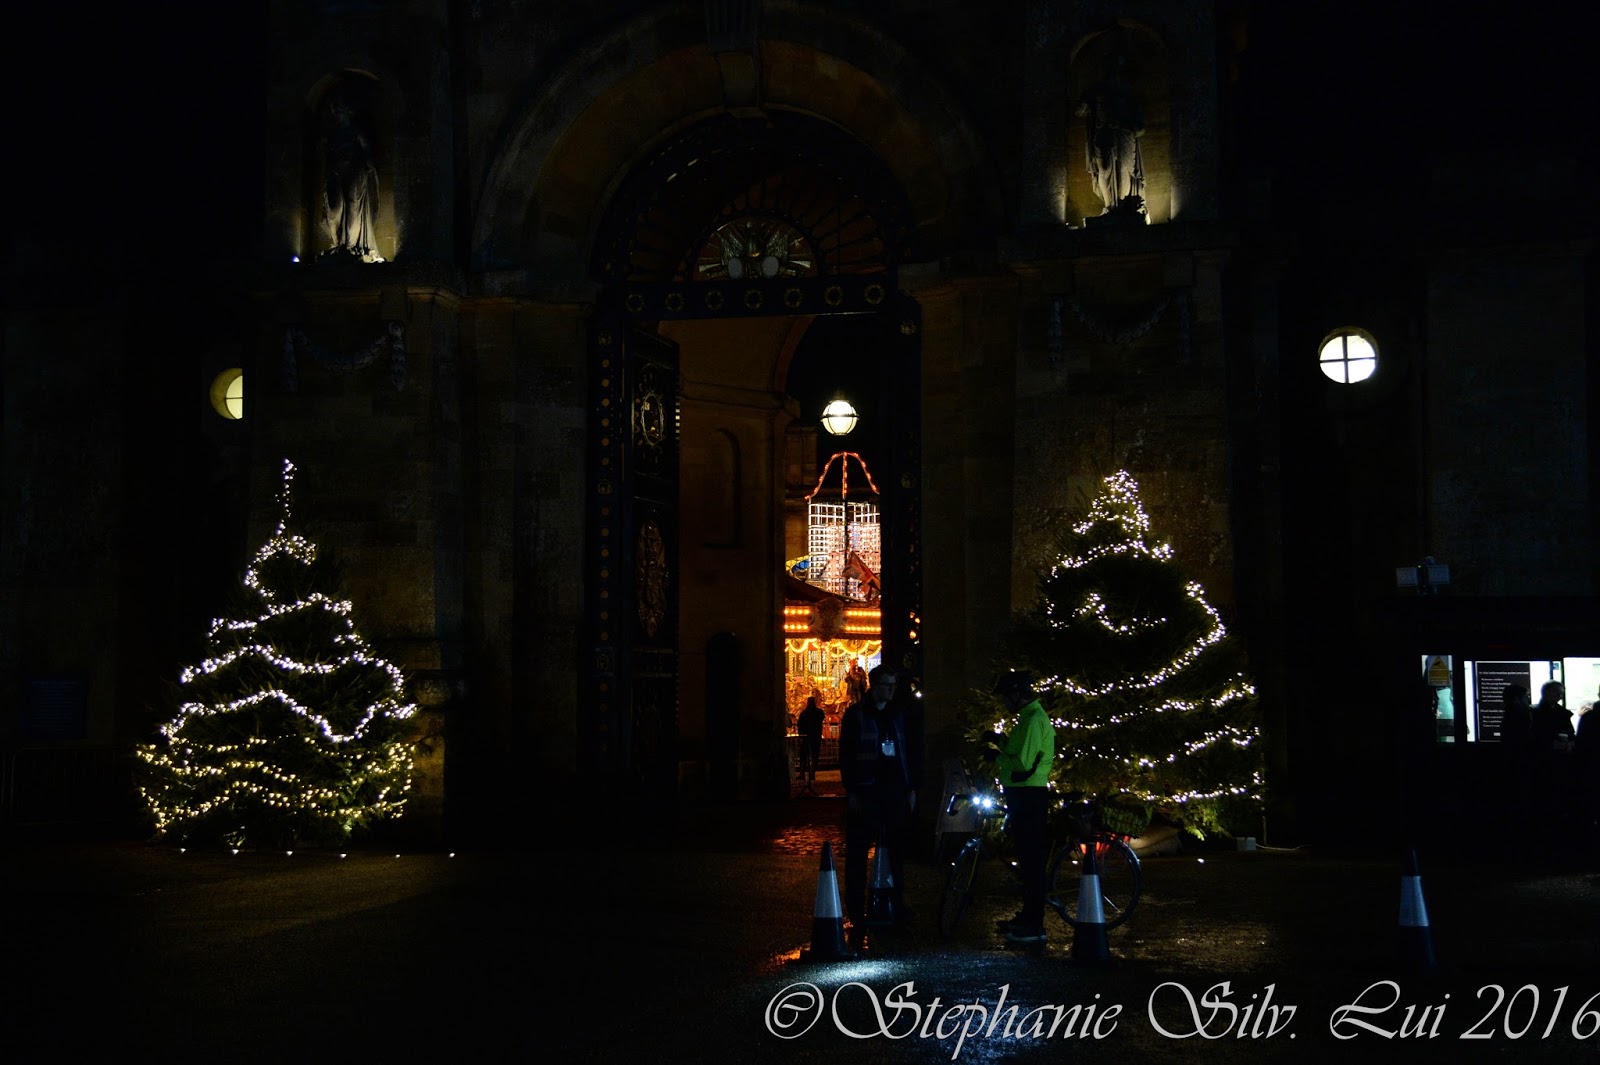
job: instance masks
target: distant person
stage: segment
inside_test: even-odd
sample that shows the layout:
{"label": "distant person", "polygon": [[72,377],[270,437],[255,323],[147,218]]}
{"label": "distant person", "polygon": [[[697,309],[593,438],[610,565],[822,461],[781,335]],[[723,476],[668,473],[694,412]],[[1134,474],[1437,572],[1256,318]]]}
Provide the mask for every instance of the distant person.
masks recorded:
{"label": "distant person", "polygon": [[1524,772],[1532,741],[1532,709],[1528,688],[1520,684],[1507,684],[1503,690],[1501,698],[1502,710],[1502,720],[1500,738],[1509,766],[1513,772]]}
{"label": "distant person", "polygon": [[1575,732],[1571,714],[1563,704],[1564,688],[1560,682],[1551,681],[1543,684],[1539,701],[1533,708],[1530,732],[1530,767],[1532,778],[1529,794],[1532,803],[1531,822],[1547,835],[1557,836],[1569,829],[1577,814],[1569,806],[1571,788],[1572,760]]}
{"label": "distant person", "polygon": [[1541,754],[1553,751],[1565,753],[1571,750],[1575,737],[1572,715],[1564,705],[1564,687],[1560,682],[1552,681],[1543,684],[1539,702],[1532,710],[1532,719],[1530,731],[1531,744],[1535,752]]}
{"label": "distant person", "polygon": [[1397,693],[1398,705],[1391,710],[1396,715],[1398,767],[1404,835],[1414,838],[1427,820],[1427,811],[1436,794],[1434,779],[1436,748],[1438,744],[1438,689],[1428,684],[1424,675],[1419,673],[1412,684]]}
{"label": "distant person", "polygon": [[1522,752],[1529,742],[1531,725],[1531,712],[1530,695],[1527,688],[1519,684],[1507,684],[1503,690],[1501,698],[1502,712],[1501,740],[1507,751]]}
{"label": "distant person", "polygon": [[1572,796],[1581,826],[1585,829],[1590,861],[1600,868],[1600,699],[1596,699],[1580,716],[1576,727],[1572,766],[1573,790]]}
{"label": "distant person", "polygon": [[862,700],[866,696],[869,686],[867,673],[860,664],[860,659],[852,658],[845,677],[847,695],[846,706],[852,705]]}
{"label": "distant person", "polygon": [[1507,684],[1503,690],[1501,698],[1503,714],[1501,730],[1501,741],[1505,767],[1511,793],[1510,805],[1518,819],[1524,822],[1530,816],[1529,801],[1533,762],[1531,746],[1532,711],[1528,688],[1519,684]]}
{"label": "distant person", "polygon": [[1055,753],[1054,726],[1033,690],[1031,674],[1014,670],[1000,677],[993,691],[1003,699],[1009,711],[1020,716],[995,755],[1007,810],[1007,828],[1015,847],[1022,886],[1021,910],[1001,926],[1008,943],[1039,943],[1045,940],[1044,921],[1048,835],[1048,786]]}
{"label": "distant person", "polygon": [[905,701],[895,699],[898,683],[895,669],[881,663],[868,673],[868,694],[845,710],[842,720],[839,741],[840,772],[847,799],[845,862],[845,907],[854,935],[859,935],[865,921],[868,890],[867,852],[874,843],[887,848],[889,871],[893,879],[892,904],[897,923],[904,923],[909,914],[904,899],[905,856],[917,800],[916,784],[921,778],[921,739],[905,711]]}
{"label": "distant person", "polygon": [[1600,741],[1600,697],[1593,702],[1580,712],[1574,731],[1575,743],[1574,747],[1575,753],[1585,750],[1587,745]]}
{"label": "distant person", "polygon": [[1600,733],[1600,699],[1586,709],[1580,716],[1575,730],[1573,751],[1576,763],[1595,776],[1600,777]]}
{"label": "distant person", "polygon": [[814,785],[819,758],[823,730],[824,714],[817,702],[817,698],[814,694],[808,698],[805,706],[798,716],[797,729],[800,739],[800,778],[808,785]]}

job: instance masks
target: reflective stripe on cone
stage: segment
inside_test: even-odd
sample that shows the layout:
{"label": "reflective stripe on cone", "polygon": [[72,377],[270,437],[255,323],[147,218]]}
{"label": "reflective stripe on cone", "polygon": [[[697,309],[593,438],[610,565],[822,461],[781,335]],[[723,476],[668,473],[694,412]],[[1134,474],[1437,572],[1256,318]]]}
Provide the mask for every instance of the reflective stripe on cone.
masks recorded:
{"label": "reflective stripe on cone", "polygon": [[1110,962],[1108,934],[1104,921],[1103,903],[1094,844],[1089,842],[1085,847],[1084,868],[1080,878],[1078,906],[1078,920],[1074,927],[1073,941],[1070,955],[1073,961],[1082,963],[1101,964]]}
{"label": "reflective stripe on cone", "polygon": [[894,882],[886,849],[881,842],[875,846],[867,914],[864,923],[871,926],[889,926],[894,924],[896,917],[894,906]]}
{"label": "reflective stripe on cone", "polygon": [[825,841],[821,855],[814,910],[811,946],[801,949],[799,960],[816,962],[853,960],[856,956],[847,949],[844,938],[843,916],[831,841]]}
{"label": "reflective stripe on cone", "polygon": [[1408,848],[1405,867],[1401,880],[1401,892],[1399,912],[1399,948],[1401,961],[1416,970],[1433,970],[1437,965],[1415,848]]}

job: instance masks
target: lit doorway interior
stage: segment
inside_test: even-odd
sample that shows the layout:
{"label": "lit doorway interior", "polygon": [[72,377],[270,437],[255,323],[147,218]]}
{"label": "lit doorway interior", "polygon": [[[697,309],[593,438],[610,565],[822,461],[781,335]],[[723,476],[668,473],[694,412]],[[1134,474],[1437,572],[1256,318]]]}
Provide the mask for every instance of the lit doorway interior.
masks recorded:
{"label": "lit doorway interior", "polygon": [[[874,314],[698,319],[659,323],[659,332],[678,347],[680,378],[680,708],[678,743],[681,783],[690,792],[706,783],[719,750],[734,750],[740,797],[770,794],[794,782],[795,717],[813,689],[826,713],[824,768],[836,772],[837,718],[883,653],[878,600],[885,580],[878,486],[884,435],[882,393],[885,356],[876,340],[884,327]],[[704,694],[717,685],[712,670],[739,670],[737,736],[721,736]],[[848,436],[832,436],[819,423],[827,398],[847,394],[859,411],[859,423]],[[735,667],[713,658],[709,649],[736,640]],[[835,536],[837,550],[823,550],[822,533]],[[807,560],[820,559],[814,575]]]}

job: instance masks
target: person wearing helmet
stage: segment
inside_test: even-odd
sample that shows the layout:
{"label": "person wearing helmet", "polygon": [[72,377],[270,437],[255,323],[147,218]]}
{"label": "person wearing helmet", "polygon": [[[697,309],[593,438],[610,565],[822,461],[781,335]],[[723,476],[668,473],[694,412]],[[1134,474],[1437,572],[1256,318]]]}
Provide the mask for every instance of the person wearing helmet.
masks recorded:
{"label": "person wearing helmet", "polygon": [[994,685],[994,693],[1001,696],[1010,712],[1021,716],[1016,726],[1008,732],[994,759],[1004,789],[1009,827],[1016,850],[1022,886],[1022,907],[1014,917],[1000,925],[1009,943],[1039,943],[1045,940],[1044,921],[1048,835],[1048,787],[1054,756],[1054,726],[1034,692],[1031,674],[1014,670],[1002,676]]}

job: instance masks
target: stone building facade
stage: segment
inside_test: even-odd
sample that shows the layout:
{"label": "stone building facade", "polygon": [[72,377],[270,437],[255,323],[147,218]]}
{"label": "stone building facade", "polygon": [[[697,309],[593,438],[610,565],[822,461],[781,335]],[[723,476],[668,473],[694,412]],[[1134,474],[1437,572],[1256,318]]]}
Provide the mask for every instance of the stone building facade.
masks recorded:
{"label": "stone building facade", "polygon": [[[1266,718],[1274,813],[1285,837],[1338,824],[1328,795],[1364,775],[1394,783],[1388,751],[1404,696],[1404,663],[1430,639],[1490,642],[1544,618],[1551,654],[1600,654],[1586,610],[1596,587],[1592,207],[1569,202],[1584,143],[1573,139],[1531,168],[1426,148],[1405,168],[1403,198],[1313,181],[1341,143],[1280,122],[1280,78],[1318,39],[1257,4],[1153,0],[981,5],[944,0],[540,4],[411,0],[329,3],[282,0],[269,5],[260,240],[224,341],[183,353],[197,382],[238,366],[248,384],[244,419],[201,418],[214,520],[173,535],[227,540],[211,575],[271,529],[276,469],[291,456],[317,537],[340,554],[366,634],[413,678],[425,744],[412,822],[422,837],[497,831],[518,819],[534,785],[676,797],[785,795],[779,586],[792,484],[790,441],[814,427],[806,374],[843,346],[860,355],[843,387],[881,411],[871,435],[885,489],[885,653],[918,678],[934,755],[954,751],[954,707],[987,676],[995,635],[1029,598],[1056,529],[1105,475],[1126,468],[1139,482],[1154,527],[1248,643]],[[116,745],[148,722],[125,704],[144,659],[86,663],[82,642],[117,643],[132,625],[128,547],[68,542],[56,534],[100,505],[65,496],[66,467],[94,470],[97,488],[132,500],[156,480],[115,443],[72,461],[39,445],[69,383],[46,349],[91,346],[112,380],[131,362],[125,321],[58,314],[45,303],[21,305],[8,326],[6,491],[7,672],[86,676],[84,743]],[[1113,74],[1140,105],[1139,203],[1101,203],[1082,103]],[[735,277],[714,238],[744,218],[778,219],[811,255]],[[1318,343],[1347,326],[1379,340],[1379,371],[1362,385],[1335,385],[1317,371]],[[1452,563],[1451,600],[1431,619],[1396,601],[1393,570],[1431,553]],[[1461,223],[1499,191],[1536,204],[1523,225]],[[17,683],[4,695],[21,721],[34,690]],[[329,216],[339,204],[365,236],[354,244]]]}

